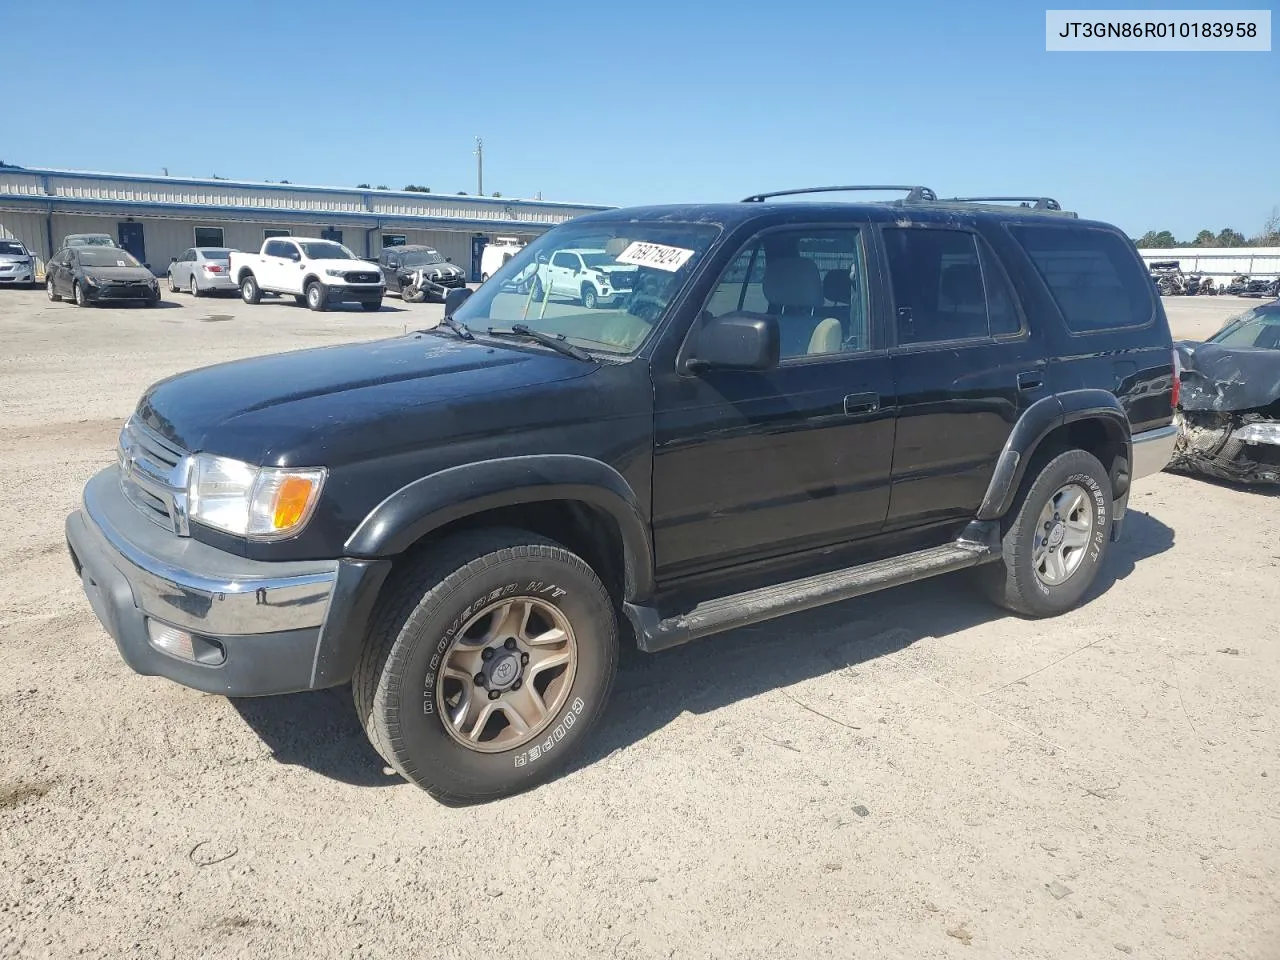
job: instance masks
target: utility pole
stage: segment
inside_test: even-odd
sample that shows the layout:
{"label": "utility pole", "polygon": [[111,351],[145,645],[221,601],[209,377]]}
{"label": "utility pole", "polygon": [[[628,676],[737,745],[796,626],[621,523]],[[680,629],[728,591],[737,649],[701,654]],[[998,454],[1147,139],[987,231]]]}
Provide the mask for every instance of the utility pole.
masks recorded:
{"label": "utility pole", "polygon": [[475,140],[476,145],[475,152],[477,159],[477,196],[484,196],[483,173],[483,139],[477,136]]}

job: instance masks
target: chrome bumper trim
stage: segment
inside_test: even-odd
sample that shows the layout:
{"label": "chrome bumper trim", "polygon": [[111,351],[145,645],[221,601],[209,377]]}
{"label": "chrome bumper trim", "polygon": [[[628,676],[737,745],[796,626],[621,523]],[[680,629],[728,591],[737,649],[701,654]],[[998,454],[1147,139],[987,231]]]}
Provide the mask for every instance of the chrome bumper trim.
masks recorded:
{"label": "chrome bumper trim", "polygon": [[1178,434],[1177,426],[1170,425],[1131,435],[1132,449],[1131,479],[1136,480],[1160,472],[1170,462]]}

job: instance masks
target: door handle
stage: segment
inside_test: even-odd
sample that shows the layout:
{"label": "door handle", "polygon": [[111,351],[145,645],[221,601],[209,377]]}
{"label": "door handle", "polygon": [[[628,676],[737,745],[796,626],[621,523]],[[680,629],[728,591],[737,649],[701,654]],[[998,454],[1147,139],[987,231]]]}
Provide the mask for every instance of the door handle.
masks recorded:
{"label": "door handle", "polygon": [[1028,391],[1038,389],[1043,386],[1044,380],[1043,373],[1039,371],[1028,371],[1017,374],[1017,383],[1019,390]]}
{"label": "door handle", "polygon": [[845,395],[843,403],[845,415],[853,415],[877,411],[880,406],[880,396],[876,393],[867,392]]}

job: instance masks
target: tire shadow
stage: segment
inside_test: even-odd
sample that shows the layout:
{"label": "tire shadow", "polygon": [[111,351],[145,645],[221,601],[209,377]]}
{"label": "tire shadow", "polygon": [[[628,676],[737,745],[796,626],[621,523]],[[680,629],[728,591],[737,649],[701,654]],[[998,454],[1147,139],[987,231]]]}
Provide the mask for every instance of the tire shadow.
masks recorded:
{"label": "tire shadow", "polygon": [[[978,590],[972,571],[962,571],[732,631],[650,656],[625,647],[614,692],[599,729],[566,772],[585,767],[658,731],[685,712],[707,713],[744,699],[870,661],[906,648],[925,637],[942,637],[1010,615],[992,604]],[[283,764],[302,766],[331,779],[358,786],[386,786],[404,783],[396,773],[384,773],[385,765],[369,743],[356,715],[349,685],[329,690],[273,697],[234,699],[229,702]],[[1166,551],[1174,545],[1174,530],[1145,512],[1129,508],[1122,541],[1112,544],[1099,576],[1083,602],[1089,603],[1127,578],[1142,561]]]}

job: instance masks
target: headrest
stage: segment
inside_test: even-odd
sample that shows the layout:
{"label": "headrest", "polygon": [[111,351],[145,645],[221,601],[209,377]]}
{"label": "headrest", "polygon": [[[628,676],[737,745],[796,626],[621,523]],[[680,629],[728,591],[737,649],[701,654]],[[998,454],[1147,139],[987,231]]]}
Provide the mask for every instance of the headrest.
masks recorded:
{"label": "headrest", "polygon": [[942,271],[940,293],[954,304],[981,304],[984,299],[984,293],[980,268],[975,264],[956,264],[947,267]]}
{"label": "headrest", "polygon": [[823,278],[823,292],[826,299],[838,304],[849,304],[852,299],[852,283],[849,270],[834,269],[826,272]]}
{"label": "headrest", "polygon": [[767,260],[762,284],[764,296],[768,303],[784,308],[810,308],[822,305],[824,300],[820,272],[817,266],[812,260],[802,257],[787,257]]}

